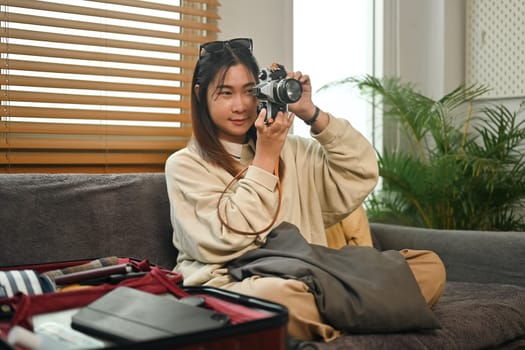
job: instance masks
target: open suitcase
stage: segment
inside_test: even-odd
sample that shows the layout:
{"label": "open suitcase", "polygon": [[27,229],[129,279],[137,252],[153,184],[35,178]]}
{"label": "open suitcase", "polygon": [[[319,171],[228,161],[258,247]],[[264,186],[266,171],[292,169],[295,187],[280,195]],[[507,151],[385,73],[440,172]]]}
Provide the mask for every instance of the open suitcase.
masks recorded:
{"label": "open suitcase", "polygon": [[[88,265],[101,259],[64,262],[28,266],[0,267],[0,277],[8,284],[5,276],[28,271],[35,274],[46,283],[51,278],[53,287],[58,281],[67,286],[58,291],[43,292],[38,294],[20,292],[8,297],[0,293],[0,349],[18,350],[37,349],[43,350],[80,349],[180,349],[188,350],[271,349],[286,349],[286,326],[288,315],[286,308],[278,304],[211,287],[181,287],[182,277],[174,272],[150,265],[145,259],[141,261],[130,258],[113,258],[119,261],[114,267],[126,267],[126,273],[95,275],[93,271],[103,271],[106,267],[91,270],[92,276],[77,279],[71,278],[83,274],[79,267]],[[162,335],[151,335],[151,328],[157,331],[156,327],[162,328]],[[52,276],[57,271],[67,271],[66,275]],[[148,335],[143,338],[142,329]],[[122,331],[131,336],[122,336]],[[121,304],[130,306],[123,307],[116,307]]]}

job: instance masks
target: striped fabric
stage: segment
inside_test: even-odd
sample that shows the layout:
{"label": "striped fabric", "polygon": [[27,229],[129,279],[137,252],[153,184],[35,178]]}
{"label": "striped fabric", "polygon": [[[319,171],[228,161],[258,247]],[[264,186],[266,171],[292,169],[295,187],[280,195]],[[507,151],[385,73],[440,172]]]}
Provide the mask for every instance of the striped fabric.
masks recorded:
{"label": "striped fabric", "polygon": [[0,271],[0,297],[13,297],[16,293],[21,292],[28,295],[41,294],[54,290],[53,286],[49,279],[49,278],[38,275],[34,270],[12,270],[8,271]]}

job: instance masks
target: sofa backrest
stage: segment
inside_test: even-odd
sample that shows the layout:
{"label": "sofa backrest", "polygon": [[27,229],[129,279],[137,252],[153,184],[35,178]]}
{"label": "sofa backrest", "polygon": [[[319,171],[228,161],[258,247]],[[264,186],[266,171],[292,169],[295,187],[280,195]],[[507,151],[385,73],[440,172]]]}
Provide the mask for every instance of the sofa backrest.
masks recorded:
{"label": "sofa backrest", "polygon": [[172,232],[169,213],[169,208],[164,173],[141,173],[139,174],[0,174],[0,266],[8,266],[96,258],[105,256],[134,257],[140,259],[146,259],[165,268],[172,268],[175,264],[177,252],[171,242]]}
{"label": "sofa backrest", "polygon": [[375,223],[371,223],[371,229],[383,250],[400,250],[405,248],[431,250],[437,253],[444,262],[447,272],[447,280],[454,281],[489,283],[505,283],[525,286],[525,232],[507,232],[493,231],[432,229]]}

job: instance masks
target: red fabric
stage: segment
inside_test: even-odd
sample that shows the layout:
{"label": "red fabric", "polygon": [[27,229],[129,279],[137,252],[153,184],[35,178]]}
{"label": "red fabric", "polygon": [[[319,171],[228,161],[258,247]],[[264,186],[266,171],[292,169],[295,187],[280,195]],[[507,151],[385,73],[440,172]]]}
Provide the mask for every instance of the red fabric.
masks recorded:
{"label": "red fabric", "polygon": [[[246,306],[211,296],[202,294],[198,295],[205,300],[205,306],[220,313],[226,314],[229,316],[231,324],[235,324],[271,317],[268,313]],[[173,294],[178,297],[182,298],[189,295],[188,293],[177,286],[168,282],[164,277],[161,270],[157,268],[153,268],[151,274]]]}
{"label": "red fabric", "polygon": [[20,325],[32,330],[32,325],[30,322],[32,316],[37,314],[46,313],[85,306],[102,296],[111,290],[119,286],[126,286],[146,291],[151,293],[158,294],[167,292],[165,287],[157,283],[149,273],[145,277],[125,280],[117,285],[113,285],[105,284],[98,286],[53,293],[29,296],[24,294],[19,294],[14,297],[14,305],[16,312],[14,317],[11,322],[11,326]]}
{"label": "red fabric", "polygon": [[[127,286],[155,294],[171,293],[178,298],[183,298],[190,295],[178,285],[182,280],[182,276],[172,271],[150,266],[148,260],[137,261],[132,259],[120,258],[119,262],[132,264],[137,271],[150,272],[143,277],[127,279],[116,285],[106,284],[67,290],[59,292],[30,296],[20,293],[7,301],[14,307],[16,312],[8,328],[19,325],[32,330],[31,318],[35,315],[69,309],[82,307],[92,302],[118,286]],[[206,307],[228,315],[232,324],[236,324],[271,317],[268,313],[241,304],[205,294],[199,294],[205,301]],[[55,263],[42,266],[32,266],[36,270],[42,272],[60,267],[73,266],[74,262]],[[87,262],[83,260],[77,262],[78,264]]]}
{"label": "red fabric", "polygon": [[[20,325],[32,330],[31,317],[34,315],[85,306],[118,286],[126,286],[156,294],[167,293],[168,289],[163,284],[159,283],[157,278],[148,273],[144,277],[127,279],[116,285],[106,284],[63,291],[30,296],[20,293],[16,295],[11,299],[11,303],[15,309],[15,314],[11,322],[11,326]],[[171,271],[156,268],[163,277],[165,283],[173,285],[174,289],[181,289],[176,284],[182,281],[182,276]],[[122,262],[131,264],[139,271],[146,272],[151,271],[151,266],[147,260],[137,261],[122,258]],[[57,265],[49,264],[49,269],[56,269]],[[60,266],[64,266],[61,262]]]}
{"label": "red fabric", "polygon": [[39,273],[41,273],[52,270],[57,269],[61,269],[67,267],[78,265],[90,262],[92,260],[77,260],[75,261],[69,261],[49,263],[34,265],[7,266],[1,267],[0,266],[0,270],[20,270],[29,269],[34,270]]}

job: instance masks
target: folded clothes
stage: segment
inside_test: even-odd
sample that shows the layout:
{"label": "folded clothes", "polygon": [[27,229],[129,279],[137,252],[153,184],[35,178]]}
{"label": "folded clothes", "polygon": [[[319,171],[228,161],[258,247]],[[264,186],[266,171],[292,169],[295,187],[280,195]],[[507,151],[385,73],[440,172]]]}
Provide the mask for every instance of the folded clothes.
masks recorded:
{"label": "folded clothes", "polygon": [[94,269],[106,266],[116,265],[119,264],[119,259],[115,255],[110,257],[106,257],[93,260],[87,263],[73,266],[60,269],[51,270],[41,274],[48,277],[53,280],[57,277],[72,273]]}
{"label": "folded clothes", "polygon": [[57,291],[68,285],[84,281],[91,282],[86,284],[98,284],[104,282],[108,279],[108,282],[116,281],[129,277],[140,277],[130,273],[133,269],[131,265],[122,263],[117,256],[111,256],[93,260],[86,263],[48,271],[40,273],[29,269],[0,271],[0,298],[11,297],[19,292],[29,295],[40,294]]}
{"label": "folded clothes", "polygon": [[132,267],[128,264],[119,264],[117,265],[107,266],[80,271],[74,272],[60,276],[56,276],[54,280],[54,285],[66,285],[74,283],[78,283],[84,281],[103,279],[107,278],[112,275],[117,274],[127,274],[132,272]]}
{"label": "folded clothes", "polygon": [[7,271],[0,271],[0,298],[11,297],[15,295],[16,293],[21,292],[28,295],[33,295],[46,293],[55,291],[54,284],[49,277],[39,274],[33,270],[9,270]]}

